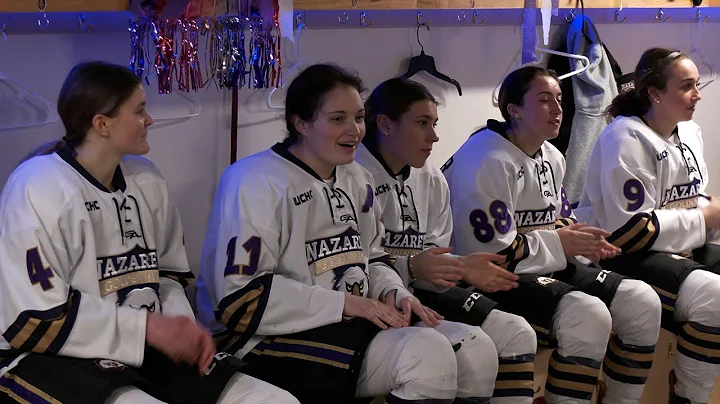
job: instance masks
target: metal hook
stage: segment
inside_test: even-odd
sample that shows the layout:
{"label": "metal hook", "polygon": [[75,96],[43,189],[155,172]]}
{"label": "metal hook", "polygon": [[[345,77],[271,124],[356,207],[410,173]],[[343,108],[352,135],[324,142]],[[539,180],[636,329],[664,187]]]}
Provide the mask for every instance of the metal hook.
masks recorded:
{"label": "metal hook", "polygon": [[479,15],[478,11],[473,11],[473,23],[476,25],[485,25],[486,21],[486,19],[483,15],[482,20],[483,21],[478,21],[479,19]]}
{"label": "metal hook", "polygon": [[0,30],[1,35],[2,33],[2,38],[3,40],[7,40],[6,29],[7,28],[5,22],[4,24],[3,22],[2,27]]}
{"label": "metal hook", "polygon": [[670,18],[670,16],[667,16],[669,17],[663,19],[664,13],[662,9],[659,9],[657,15],[656,13],[655,19],[659,22],[667,22]]}
{"label": "metal hook", "polygon": [[[423,19],[421,11],[418,11],[417,14],[417,23],[420,25],[426,25],[430,24],[431,20],[429,20],[426,22],[423,21]],[[429,27],[428,28],[429,30]]]}
{"label": "metal hook", "polygon": [[38,19],[38,24],[40,28],[44,30],[45,29],[48,27],[50,22],[46,14],[47,13],[43,13],[43,17],[42,19]]}
{"label": "metal hook", "polygon": [[565,16],[565,20],[568,22],[572,22],[575,19],[576,15],[575,9],[571,9],[569,13]]}
{"label": "metal hook", "polygon": [[343,12],[342,17],[344,17],[345,18],[341,18],[341,16],[339,16],[337,17],[339,22],[344,25],[348,23],[349,17],[346,12]]}
{"label": "metal hook", "polygon": [[461,12],[462,13],[458,15],[457,18],[459,22],[464,23],[466,20],[466,15],[464,11],[464,9],[462,9]]}
{"label": "metal hook", "polygon": [[424,47],[420,41],[419,36],[419,31],[420,27],[425,26],[428,31],[430,30],[429,23],[430,21],[426,22],[428,23],[422,22],[423,23],[418,23],[416,30],[416,35],[417,41],[419,45],[421,48],[421,52],[424,53]]}
{"label": "metal hook", "polygon": [[627,18],[627,16],[623,17],[621,21],[620,18],[620,9],[619,9],[615,11],[615,17],[614,19],[616,23],[622,23],[626,22]]}
{"label": "metal hook", "polygon": [[90,27],[86,27],[86,19],[84,15],[85,14],[80,14],[79,19],[79,23],[80,29],[84,32],[88,32],[93,30],[94,28],[94,22],[90,23]]}
{"label": "metal hook", "polygon": [[358,2],[358,0],[352,0],[352,7],[353,9],[357,8]]}
{"label": "metal hook", "polygon": [[709,16],[704,16],[706,17],[702,18],[700,9],[697,9],[696,14],[696,22],[701,23],[705,22],[708,20]]}
{"label": "metal hook", "polygon": [[370,21],[368,24],[366,21],[366,13],[363,11],[360,16],[360,22],[361,26],[365,28],[370,27],[374,24],[374,20],[370,20]]}

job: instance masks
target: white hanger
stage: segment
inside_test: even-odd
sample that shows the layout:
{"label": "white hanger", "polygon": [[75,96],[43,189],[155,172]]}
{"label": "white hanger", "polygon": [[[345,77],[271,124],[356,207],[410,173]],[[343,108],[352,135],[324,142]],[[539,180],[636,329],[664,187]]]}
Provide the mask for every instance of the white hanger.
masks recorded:
{"label": "white hanger", "polygon": [[14,126],[0,126],[0,130],[6,130],[24,128],[45,125],[54,123],[59,121],[59,116],[57,113],[57,107],[51,102],[31,91],[30,89],[14,79],[0,72],[0,83],[6,83],[10,88],[10,83],[22,89],[23,93],[27,100],[32,100],[40,102],[46,110],[46,118],[42,121],[34,123]]}
{"label": "white hanger", "polygon": [[[586,56],[557,51],[545,48],[538,47],[536,46],[535,51],[541,53],[540,58],[528,63],[517,65],[514,69],[507,71],[503,77],[493,90],[492,95],[493,104],[499,107],[499,92],[503,81],[506,75],[511,71],[517,70],[525,66],[540,65],[543,59],[543,53],[551,54],[580,60],[585,63],[582,67],[558,77],[559,81],[581,73],[587,69],[590,63],[588,58]],[[521,51],[518,51],[515,58],[519,55]]]}
{"label": "white hanger", "polygon": [[174,92],[182,98],[190,103],[192,107],[191,111],[187,114],[175,116],[164,117],[156,118],[153,115],[153,122],[163,122],[179,120],[188,119],[199,116],[201,112],[201,103],[196,99],[191,97],[184,92],[180,91]]}
{"label": "white hanger", "polygon": [[[291,77],[291,74],[300,66],[305,63],[305,62],[300,52],[300,41],[301,33],[303,29],[307,30],[307,27],[304,22],[298,22],[298,25],[295,31],[295,48],[297,60],[286,72],[283,76],[287,77]],[[284,80],[282,76],[280,78],[280,84],[278,87],[274,87],[269,93],[267,97],[267,105],[268,109],[275,110],[280,110],[285,107],[281,105],[274,105],[272,102],[272,97],[276,90],[280,87],[284,87]]]}
{"label": "white hanger", "polygon": [[688,55],[699,62],[706,67],[707,67],[710,73],[710,78],[704,81],[701,80],[700,89],[704,88],[716,80],[716,73],[714,67],[701,51],[699,45],[701,42],[701,28],[704,21],[701,17],[700,8],[697,11],[697,18],[696,25],[691,28],[691,47]]}

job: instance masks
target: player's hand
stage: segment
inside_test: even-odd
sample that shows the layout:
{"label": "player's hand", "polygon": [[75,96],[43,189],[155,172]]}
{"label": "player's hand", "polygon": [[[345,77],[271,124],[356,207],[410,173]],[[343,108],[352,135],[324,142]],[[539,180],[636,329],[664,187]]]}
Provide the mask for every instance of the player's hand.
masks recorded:
{"label": "player's hand", "polygon": [[392,307],[377,300],[355,295],[345,294],[345,301],[343,311],[343,315],[349,317],[357,317],[364,318],[372,322],[385,331],[389,326],[395,328],[401,328],[405,325],[405,321],[401,313],[393,306]]}
{"label": "player's hand", "polygon": [[409,325],[411,318],[413,312],[427,325],[431,327],[435,327],[445,318],[433,310],[421,304],[419,300],[412,296],[406,296],[400,301],[401,311],[405,320]]}
{"label": "player's hand", "polygon": [[576,223],[557,230],[557,233],[560,238],[565,256],[584,256],[594,261],[594,258],[603,257],[609,258],[621,252],[619,248],[607,242],[605,238],[610,236],[610,233],[602,229],[588,226],[584,223]]}
{"label": "player's hand", "polygon": [[192,365],[197,365],[201,375],[209,367],[216,352],[214,343],[209,333],[197,325],[195,321],[185,316],[167,317],[154,313],[149,312],[147,316],[146,339],[148,344],[164,354],[176,363],[183,362]]}
{"label": "player's hand", "polygon": [[706,228],[711,229],[720,227],[720,198],[716,197],[710,198],[710,203],[706,207],[702,208],[702,211],[706,227]]}
{"label": "player's hand", "polygon": [[410,258],[410,263],[414,275],[417,279],[426,281],[440,287],[449,288],[453,286],[464,277],[466,270],[462,262],[456,257],[447,254],[453,249],[449,248],[440,248],[436,247],[426,249],[420,253]]}
{"label": "player's hand", "polygon": [[515,274],[497,266],[494,262],[502,261],[504,257],[498,254],[484,253],[475,253],[458,258],[467,268],[464,280],[479,290],[489,293],[501,291],[506,291],[518,287],[518,282],[519,277]]}

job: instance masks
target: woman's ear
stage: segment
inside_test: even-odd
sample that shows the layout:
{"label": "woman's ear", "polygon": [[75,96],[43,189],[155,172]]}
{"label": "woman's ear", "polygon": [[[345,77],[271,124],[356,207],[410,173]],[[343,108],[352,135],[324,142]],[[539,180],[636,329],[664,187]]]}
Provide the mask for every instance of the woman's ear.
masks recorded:
{"label": "woman's ear", "polygon": [[376,121],[379,131],[384,135],[389,135],[391,131],[391,121],[390,119],[387,115],[381,114],[377,116]]}
{"label": "woman's ear", "polygon": [[303,120],[297,115],[293,115],[291,118],[291,121],[297,131],[303,136],[307,136],[307,123]]}
{"label": "woman's ear", "polygon": [[96,114],[92,120],[92,126],[95,131],[102,136],[106,138],[109,136],[112,124],[107,116],[99,114]]}

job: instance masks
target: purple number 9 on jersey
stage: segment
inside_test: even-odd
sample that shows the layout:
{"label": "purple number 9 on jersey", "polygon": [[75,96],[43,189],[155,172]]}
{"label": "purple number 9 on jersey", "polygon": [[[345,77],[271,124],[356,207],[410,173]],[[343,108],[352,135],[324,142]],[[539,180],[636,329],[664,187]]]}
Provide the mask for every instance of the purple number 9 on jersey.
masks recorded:
{"label": "purple number 9 on jersey", "polygon": [[630,179],[625,182],[623,188],[623,192],[625,197],[629,202],[627,208],[628,211],[635,211],[639,209],[644,204],[645,196],[645,191],[642,183],[637,179]]}

